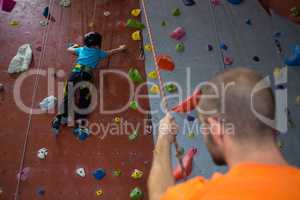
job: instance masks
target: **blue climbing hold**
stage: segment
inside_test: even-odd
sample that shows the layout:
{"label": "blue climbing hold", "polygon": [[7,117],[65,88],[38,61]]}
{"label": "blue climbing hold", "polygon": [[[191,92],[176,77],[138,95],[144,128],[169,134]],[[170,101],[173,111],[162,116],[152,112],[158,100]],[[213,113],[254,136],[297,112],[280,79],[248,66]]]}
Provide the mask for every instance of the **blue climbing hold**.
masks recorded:
{"label": "blue climbing hold", "polygon": [[222,43],[221,42],[220,47],[221,49],[226,50],[228,49],[228,46],[226,44]]}
{"label": "blue climbing hold", "polygon": [[43,187],[38,187],[36,190],[37,197],[38,196],[40,197],[44,196],[46,191],[45,190]]}
{"label": "blue climbing hold", "polygon": [[286,59],[285,60],[285,64],[289,66],[297,66],[299,65],[300,67],[300,45],[296,45],[293,50],[292,55],[292,56]]}
{"label": "blue climbing hold", "polygon": [[237,5],[241,3],[243,1],[241,0],[227,0],[229,3]]}
{"label": "blue climbing hold", "polygon": [[183,0],[184,5],[189,6],[193,6],[195,3],[195,1],[193,0]]}
{"label": "blue climbing hold", "polygon": [[49,17],[50,13],[49,12],[49,6],[48,6],[46,7],[45,7],[43,11],[43,15],[45,18]]}
{"label": "blue climbing hold", "polygon": [[106,173],[102,168],[98,168],[100,169],[96,169],[93,173],[93,177],[94,176],[96,180],[100,180],[105,177]]}
{"label": "blue climbing hold", "polygon": [[278,38],[282,36],[282,33],[278,31],[276,32],[275,32],[271,35],[275,38]]}
{"label": "blue climbing hold", "polygon": [[188,115],[187,118],[187,120],[191,122],[195,120],[195,117],[191,115]]}

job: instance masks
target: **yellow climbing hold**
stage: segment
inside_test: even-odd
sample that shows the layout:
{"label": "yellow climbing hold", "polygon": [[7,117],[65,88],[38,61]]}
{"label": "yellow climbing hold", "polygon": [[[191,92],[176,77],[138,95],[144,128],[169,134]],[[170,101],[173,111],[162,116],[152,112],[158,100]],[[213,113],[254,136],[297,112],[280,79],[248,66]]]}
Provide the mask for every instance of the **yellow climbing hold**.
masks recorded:
{"label": "yellow climbing hold", "polygon": [[134,9],[131,11],[131,15],[135,17],[139,16],[141,12],[141,9]]}
{"label": "yellow climbing hold", "polygon": [[96,196],[98,196],[98,197],[103,195],[103,191],[100,189],[96,191]]}
{"label": "yellow climbing hold", "polygon": [[18,26],[19,25],[19,21],[15,20],[11,20],[10,23],[11,26],[14,27]]}
{"label": "yellow climbing hold", "polygon": [[279,78],[281,75],[281,71],[280,67],[276,67],[273,71],[273,74],[275,78]]}
{"label": "yellow climbing hold", "polygon": [[158,85],[155,84],[151,86],[153,87],[150,88],[150,93],[154,94],[158,94],[160,90]]}
{"label": "yellow climbing hold", "polygon": [[300,105],[300,96],[297,96],[296,99],[296,104]]}
{"label": "yellow climbing hold", "polygon": [[142,178],[143,174],[144,173],[140,170],[136,169],[135,168],[131,175],[132,178],[134,179],[138,179]]}
{"label": "yellow climbing hold", "polygon": [[133,32],[131,36],[132,38],[132,40],[137,41],[141,40],[141,38],[140,31],[136,31],[134,32]]}
{"label": "yellow climbing hold", "polygon": [[145,50],[149,52],[153,51],[152,50],[152,46],[150,44],[146,44],[144,47]]}
{"label": "yellow climbing hold", "polygon": [[157,75],[158,76],[156,71],[152,71],[147,74],[149,78],[153,79],[157,79]]}
{"label": "yellow climbing hold", "polygon": [[121,122],[121,118],[120,117],[116,117],[115,116],[114,121],[116,124],[120,124]]}
{"label": "yellow climbing hold", "polygon": [[93,28],[94,26],[94,22],[90,22],[89,25],[90,28]]}

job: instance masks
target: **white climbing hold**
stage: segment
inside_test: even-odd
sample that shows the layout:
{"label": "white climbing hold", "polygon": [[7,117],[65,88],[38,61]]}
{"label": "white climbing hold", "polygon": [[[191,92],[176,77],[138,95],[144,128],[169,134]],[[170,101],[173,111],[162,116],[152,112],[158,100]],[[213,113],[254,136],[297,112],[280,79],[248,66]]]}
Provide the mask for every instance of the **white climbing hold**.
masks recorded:
{"label": "white climbing hold", "polygon": [[106,17],[107,17],[111,15],[112,14],[108,11],[106,11],[102,14]]}
{"label": "white climbing hold", "polygon": [[48,25],[48,21],[46,20],[42,20],[39,22],[42,27],[44,27]]}
{"label": "white climbing hold", "polygon": [[30,64],[32,60],[32,50],[30,44],[25,44],[21,46],[20,46],[18,50],[16,55],[11,61],[8,68],[8,73],[17,73],[25,71],[28,69]]}
{"label": "white climbing hold", "polygon": [[37,156],[38,158],[43,160],[44,159],[47,157],[48,153],[48,149],[46,148],[42,148],[38,150]]}
{"label": "white climbing hold", "polygon": [[76,174],[81,177],[85,177],[86,176],[84,168],[79,168],[77,169],[76,170]]}
{"label": "white climbing hold", "polygon": [[71,0],[60,0],[60,5],[64,7],[69,7],[71,4]]}
{"label": "white climbing hold", "polygon": [[47,111],[53,109],[55,106],[57,102],[57,98],[55,96],[51,95],[52,96],[49,96],[45,98],[41,101],[39,105],[40,105],[40,107],[43,111]]}

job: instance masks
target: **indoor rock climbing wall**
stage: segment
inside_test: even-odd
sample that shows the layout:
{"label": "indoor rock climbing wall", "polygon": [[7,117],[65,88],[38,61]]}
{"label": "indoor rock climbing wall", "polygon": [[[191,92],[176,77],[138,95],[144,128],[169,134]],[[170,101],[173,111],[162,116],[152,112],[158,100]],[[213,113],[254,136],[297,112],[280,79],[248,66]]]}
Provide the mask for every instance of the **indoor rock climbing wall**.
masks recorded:
{"label": "indoor rock climbing wall", "polygon": [[[291,50],[294,45],[300,43],[300,27],[285,19],[278,16],[270,17],[262,7],[258,1],[246,0],[239,5],[232,5],[225,0],[221,1],[212,1],[208,0],[200,1],[196,0],[194,6],[185,6],[181,0],[166,0],[164,1],[146,1],[154,40],[154,44],[158,53],[170,55],[174,60],[176,66],[173,72],[162,71],[162,76],[166,83],[175,82],[184,89],[177,92],[183,94],[183,98],[192,94],[195,87],[200,83],[208,80],[215,74],[225,67],[230,68],[245,66],[256,70],[273,80],[273,71],[276,66],[283,67],[282,56],[278,55],[273,36],[273,32],[282,32],[278,39],[286,56],[291,55]],[[300,119],[300,112],[299,105],[294,102],[300,91],[299,77],[300,73],[299,68],[288,67],[288,106],[294,126],[289,128],[287,133],[280,134],[280,140],[284,154],[290,163],[299,167],[300,163],[299,128],[297,123]],[[214,171],[225,171],[225,168],[215,166],[211,160],[203,142],[201,135],[197,129],[193,129],[193,123],[187,121],[188,114],[176,114],[176,118],[182,127],[178,136],[178,142],[187,150],[191,147],[198,147],[198,154],[194,159],[194,170],[191,176],[202,175],[208,178]],[[150,95],[150,102],[152,114],[152,121],[155,127],[163,115],[160,105],[161,100],[158,95]],[[175,51],[177,42],[169,37],[170,33],[179,26],[185,28],[186,34],[181,41],[185,47],[185,51],[180,53]],[[146,53],[146,71],[151,72],[154,68],[152,53]],[[180,101],[174,94],[168,93],[170,108]],[[224,66],[222,56],[233,58],[233,64]],[[284,110],[281,105],[282,101],[278,101],[278,115],[283,114]],[[178,7],[181,12],[181,16],[173,16],[172,11]],[[158,81],[148,78],[148,91],[153,83],[158,84]],[[149,39],[146,31],[144,31],[144,43],[149,43]],[[223,43],[229,48],[222,51],[219,46]],[[173,151],[173,164],[176,165],[175,151]],[[196,137],[191,137],[190,131],[196,133]],[[208,52],[208,45],[212,45],[212,50]],[[196,113],[189,113],[189,115],[196,117]],[[221,3],[214,6],[212,2]],[[155,140],[157,134],[153,134]],[[257,56],[256,61],[252,59]]]}
{"label": "indoor rock climbing wall", "polygon": [[[127,73],[130,67],[136,67],[145,78],[144,61],[139,59],[140,53],[140,42],[131,40],[131,30],[118,26],[118,21],[125,21],[131,16],[130,11],[139,6],[138,0],[112,0],[108,1],[94,0],[71,0],[71,7],[60,7],[59,1],[35,0],[19,0],[11,13],[0,12],[0,70],[0,82],[4,84],[4,91],[0,95],[0,111],[2,116],[0,122],[0,186],[1,190],[0,199],[14,199],[16,191],[19,191],[18,199],[68,199],[129,199],[129,194],[133,188],[138,187],[144,192],[145,199],[147,199],[146,182],[151,163],[153,145],[152,136],[145,131],[144,121],[148,116],[129,108],[117,115],[99,114],[99,106],[90,117],[90,123],[97,122],[105,126],[113,123],[115,117],[119,116],[124,121],[135,124],[140,123],[139,136],[131,142],[128,137],[132,130],[123,128],[119,125],[122,135],[109,135],[101,139],[105,131],[100,131],[98,136],[93,135],[84,141],[79,141],[73,136],[71,128],[66,128],[56,137],[51,133],[50,124],[55,114],[29,115],[21,111],[17,106],[13,96],[13,89],[17,79],[20,75],[8,75],[7,70],[10,60],[16,53],[19,46],[25,43],[30,43],[33,50],[33,61],[30,68],[39,68],[43,70],[54,68],[54,73],[49,75],[50,79],[54,79],[54,85],[47,84],[47,76],[40,76],[37,83],[35,74],[29,77],[22,83],[21,96],[25,105],[30,106],[33,100],[34,109],[38,107],[41,100],[51,94],[57,95],[57,85],[67,78],[61,77],[58,72],[62,68],[68,75],[76,57],[66,51],[68,43],[81,43],[81,36],[88,31],[95,30],[103,34],[103,49],[115,48],[122,44],[127,44],[128,48],[127,52],[116,55],[107,59],[100,64],[102,69],[118,69]],[[125,78],[112,74],[107,74],[100,80],[95,76],[97,89],[103,88],[103,99],[100,103],[106,110],[119,108],[126,103],[129,96],[129,87]],[[46,19],[42,16],[44,8],[53,1],[53,9],[50,5],[50,13],[56,21],[51,21],[48,26],[42,27],[39,22]],[[98,167],[105,170],[106,176],[101,180],[96,180],[92,174]],[[48,149],[48,154],[45,160],[40,160],[37,156],[38,150],[44,147]],[[131,174],[136,168],[144,173],[141,179],[131,179]],[[41,58],[43,42],[43,32],[48,35],[45,44],[45,55]],[[138,102],[140,106],[147,110],[149,106],[147,98]],[[79,168],[84,168],[86,177],[80,177],[74,172]],[[20,166],[24,172],[18,186],[17,176]],[[141,89],[140,94],[147,95],[147,87]],[[26,134],[28,133],[27,144],[24,149]],[[111,15],[104,16],[104,11],[109,11]],[[101,171],[97,174],[101,177]]]}

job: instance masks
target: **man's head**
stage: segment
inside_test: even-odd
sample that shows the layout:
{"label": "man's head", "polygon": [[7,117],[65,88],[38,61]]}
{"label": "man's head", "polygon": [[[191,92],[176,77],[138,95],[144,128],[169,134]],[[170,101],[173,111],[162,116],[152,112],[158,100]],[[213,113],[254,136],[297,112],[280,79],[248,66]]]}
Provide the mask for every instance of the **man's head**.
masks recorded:
{"label": "man's head", "polygon": [[97,32],[90,32],[84,35],[84,45],[88,47],[96,47],[101,48],[102,42],[102,38],[101,34],[100,34]]}
{"label": "man's head", "polygon": [[[275,113],[275,103],[273,94],[271,88],[262,89],[257,92],[253,93],[253,88],[264,78],[254,71],[246,68],[234,68],[219,74],[201,89],[202,93],[201,99],[198,110],[203,129],[204,139],[210,153],[215,163],[219,165],[226,164],[226,158],[228,151],[230,151],[234,148],[238,148],[242,149],[246,146],[254,146],[264,145],[274,140],[273,129],[257,118],[253,110],[266,117],[269,119],[274,119]],[[242,154],[246,154],[248,152],[239,152]]]}

